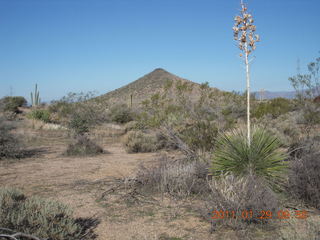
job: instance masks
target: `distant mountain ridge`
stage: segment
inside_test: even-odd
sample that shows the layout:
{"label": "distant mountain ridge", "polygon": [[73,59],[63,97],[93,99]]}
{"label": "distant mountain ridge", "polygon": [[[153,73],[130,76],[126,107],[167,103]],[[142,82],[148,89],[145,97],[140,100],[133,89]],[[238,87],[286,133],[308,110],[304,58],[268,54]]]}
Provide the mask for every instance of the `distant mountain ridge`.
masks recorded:
{"label": "distant mountain ridge", "polygon": [[[169,81],[174,83],[176,82],[187,83],[193,86],[193,90],[194,89],[190,95],[190,98],[197,99],[199,95],[199,90],[200,84],[191,81],[180,77],[173,74],[161,68],[156,68],[155,70],[128,84],[119,88],[97,97],[101,100],[111,105],[119,103],[123,103],[130,104],[132,99],[132,104],[139,104],[143,101],[150,98],[154,94],[161,92],[168,82]],[[289,99],[293,99],[296,95],[295,91],[264,91],[261,96],[261,92],[254,92],[257,99],[271,99],[281,97]],[[215,88],[211,88],[219,92],[224,92]]]}
{"label": "distant mountain ridge", "polygon": [[292,99],[295,98],[296,94],[296,92],[294,91],[264,91],[263,93],[259,92],[254,92],[254,95],[255,93],[257,99],[272,99],[281,97],[282,98]]}
{"label": "distant mountain ridge", "polygon": [[141,103],[143,100],[148,99],[153,95],[159,92],[163,91],[164,86],[169,82],[167,81],[177,82],[179,81],[183,83],[188,83],[194,86],[194,90],[190,97],[193,97],[197,95],[197,88],[201,85],[191,81],[177,76],[161,68],[158,68],[136,80],[124,86],[109,92],[99,97],[101,99],[111,104],[118,103],[130,103],[132,97],[133,104]]}

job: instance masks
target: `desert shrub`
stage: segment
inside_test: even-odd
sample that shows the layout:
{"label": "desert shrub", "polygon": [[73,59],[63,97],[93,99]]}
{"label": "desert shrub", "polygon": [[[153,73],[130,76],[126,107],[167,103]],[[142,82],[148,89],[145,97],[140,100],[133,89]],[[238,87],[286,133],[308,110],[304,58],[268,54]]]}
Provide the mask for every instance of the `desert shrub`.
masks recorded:
{"label": "desert shrub", "polygon": [[2,106],[2,111],[6,112],[15,113],[20,113],[19,108],[18,110],[18,105],[9,99],[5,98],[4,98]]}
{"label": "desert shrub", "polygon": [[71,103],[66,102],[62,101],[54,101],[49,105],[48,110],[53,119],[54,122],[61,123],[63,122],[63,119],[67,118],[71,115],[73,111],[73,107]]}
{"label": "desert shrub", "polygon": [[91,140],[85,135],[77,135],[74,141],[76,141],[75,142],[68,145],[65,155],[70,156],[88,156],[100,154],[104,152],[102,148],[103,147],[101,147]]}
{"label": "desert shrub", "polygon": [[0,159],[11,158],[18,158],[22,157],[23,153],[21,143],[18,139],[18,138],[13,135],[10,131],[13,127],[5,123],[3,119],[0,119]]}
{"label": "desert shrub", "polygon": [[15,96],[13,97],[9,97],[10,101],[11,101],[17,105],[18,107],[22,107],[27,105],[27,101],[24,97],[20,96]]}
{"label": "desert shrub", "polygon": [[265,115],[269,114],[274,118],[276,118],[283,114],[287,113],[293,110],[294,106],[290,100],[283,98],[277,98],[270,100],[267,102],[257,103],[252,112],[252,117],[260,118],[264,116]]}
{"label": "desert shrub", "polygon": [[275,186],[283,182],[283,174],[286,167],[286,162],[284,161],[287,157],[286,152],[280,149],[281,145],[279,140],[264,129],[254,128],[251,137],[251,145],[248,144],[247,139],[246,131],[240,128],[221,134],[216,141],[216,146],[212,163],[212,171],[215,176],[223,174],[232,174],[236,176],[242,176],[250,174],[253,174],[263,178],[271,185]]}
{"label": "desert shrub", "polygon": [[[169,88],[165,88],[163,92],[158,93],[154,95],[149,99],[143,102],[143,112],[138,116],[137,120],[147,129],[159,129],[169,127],[189,148],[198,153],[205,153],[213,151],[217,134],[220,131],[224,131],[234,126],[239,119],[245,118],[245,98],[239,95],[232,93],[225,93],[209,87],[208,84],[203,84],[198,87],[194,86],[189,89],[186,85],[182,86],[181,83],[172,83]],[[191,92],[196,94],[191,96]]]}
{"label": "desert shrub", "polygon": [[304,152],[297,158],[296,158],[290,162],[289,183],[289,189],[292,194],[297,198],[301,200],[310,205],[319,209],[320,207],[320,152],[315,152],[313,151],[308,153]]}
{"label": "desert shrub", "polygon": [[270,211],[275,215],[279,209],[279,204],[276,195],[269,187],[265,185],[261,179],[253,175],[249,175],[241,177],[236,177],[232,175],[227,175],[216,178],[209,181],[210,194],[206,202],[205,213],[210,213],[205,215],[207,219],[212,221],[212,230],[216,230],[216,228],[220,223],[223,227],[228,226],[238,230],[242,228],[246,228],[249,224],[262,223],[268,223],[268,219],[265,219],[266,215],[262,212]]}
{"label": "desert shrub", "polygon": [[204,194],[208,191],[208,187],[206,181],[208,170],[208,166],[206,163],[198,161],[186,161],[185,159],[174,161],[163,154],[163,156],[158,157],[156,166],[151,167],[147,168],[141,165],[136,177],[138,184],[139,189],[145,192],[152,193],[156,193],[167,194],[173,197],[178,198],[182,198],[187,197],[193,195],[197,195]]}
{"label": "desert shrub", "polygon": [[305,131],[307,135],[311,134],[313,132],[312,131],[316,130],[320,123],[320,104],[317,104],[310,101],[305,101],[304,103],[300,105],[302,114],[301,115],[298,123],[303,124],[305,127]]}
{"label": "desert shrub", "polygon": [[125,124],[125,131],[126,133],[130,131],[142,130],[146,128],[144,127],[146,126],[142,125],[143,124],[139,121],[131,121]]}
{"label": "desert shrub", "polygon": [[134,114],[130,108],[125,104],[120,104],[122,105],[117,105],[112,107],[110,110],[110,119],[114,122],[122,124],[132,121],[134,118]]}
{"label": "desert shrub", "polygon": [[301,137],[303,133],[301,128],[299,124],[298,123],[300,116],[300,111],[294,111],[296,112],[291,112],[280,116],[276,119],[273,119],[270,115],[266,115],[258,120],[255,121],[256,125],[257,123],[261,126],[264,126],[270,133],[277,137],[282,144],[286,147],[289,147],[296,144],[298,142],[299,142]]}
{"label": "desert shrub", "polygon": [[212,150],[215,144],[215,142],[218,132],[215,122],[211,121],[208,121],[199,119],[199,120],[189,125],[185,126],[185,128],[180,131],[179,134],[180,138],[193,150],[198,150],[198,149],[204,152],[208,152]]}
{"label": "desert shrub", "polygon": [[69,122],[68,127],[77,135],[82,135],[88,132],[89,132],[89,127],[91,126],[88,117],[87,119],[84,115],[78,114],[73,114]]}
{"label": "desert shrub", "polygon": [[164,147],[164,145],[165,145],[163,141],[160,141],[160,136],[154,133],[152,133],[144,132],[139,130],[137,131],[130,131],[124,136],[123,143],[125,148],[128,153],[149,152],[153,152],[160,149]]}
{"label": "desert shrub", "polygon": [[39,237],[40,238],[54,240],[60,240],[71,239],[69,240],[83,239],[88,229],[81,225],[78,220],[72,217],[72,210],[66,206],[58,202],[43,199],[36,197],[27,197],[18,190],[7,188],[0,188],[0,224],[2,228],[7,228],[17,232],[21,232]]}
{"label": "desert shrub", "polygon": [[26,105],[27,103],[26,99],[24,97],[16,96],[14,97],[5,97],[1,99],[1,104],[2,111],[9,112],[18,113],[20,112],[18,108]]}
{"label": "desert shrub", "polygon": [[[318,220],[314,218],[309,217],[302,222],[301,224],[301,220],[297,219],[291,219],[284,224],[283,225],[277,232],[279,237],[278,239],[285,240],[316,240],[320,239],[320,224]],[[304,229],[302,232],[301,229],[301,225]]]}
{"label": "desert shrub", "polygon": [[52,102],[48,108],[48,109],[52,115],[54,122],[59,123],[64,125],[68,125],[70,121],[74,116],[74,115],[79,116],[87,121],[91,126],[99,124],[106,121],[108,118],[106,109],[107,109],[106,103],[96,98],[93,98],[95,93],[89,92],[87,93],[70,93],[66,96],[62,97],[60,100]]}
{"label": "desert shrub", "polygon": [[29,118],[43,121],[43,122],[47,123],[51,122],[50,116],[50,112],[48,110],[44,109],[35,109],[31,111],[28,115]]}

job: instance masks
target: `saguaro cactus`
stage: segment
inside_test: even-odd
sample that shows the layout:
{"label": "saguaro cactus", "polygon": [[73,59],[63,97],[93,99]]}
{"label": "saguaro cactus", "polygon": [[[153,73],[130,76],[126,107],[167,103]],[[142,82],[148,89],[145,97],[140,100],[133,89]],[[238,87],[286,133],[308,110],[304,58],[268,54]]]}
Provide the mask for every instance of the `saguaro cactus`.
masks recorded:
{"label": "saguaro cactus", "polygon": [[249,60],[249,56],[256,48],[255,43],[260,41],[259,35],[255,34],[256,26],[253,24],[254,20],[251,14],[249,14],[247,10],[247,6],[243,2],[243,0],[241,0],[241,6],[240,15],[236,16],[234,20],[235,20],[235,24],[233,28],[234,34],[234,39],[239,42],[238,48],[243,52],[240,55],[243,59],[245,63],[246,69],[247,94],[247,139],[249,147],[251,142],[250,129],[251,129],[250,124],[250,72],[249,66],[250,62]]}
{"label": "saguaro cactus", "polygon": [[31,103],[32,107],[39,106],[40,104],[41,98],[40,100],[39,93],[39,92],[37,88],[37,83],[35,86],[35,90],[34,94],[32,91],[31,94]]}

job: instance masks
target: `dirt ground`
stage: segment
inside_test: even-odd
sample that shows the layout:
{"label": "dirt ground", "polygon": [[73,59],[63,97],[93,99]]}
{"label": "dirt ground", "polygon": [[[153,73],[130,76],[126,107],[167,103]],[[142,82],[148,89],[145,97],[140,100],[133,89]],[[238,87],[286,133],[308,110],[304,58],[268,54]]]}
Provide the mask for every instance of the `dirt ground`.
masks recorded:
{"label": "dirt ground", "polygon": [[17,134],[21,135],[30,149],[36,149],[38,153],[33,157],[16,161],[2,162],[0,169],[0,181],[2,186],[16,187],[22,190],[28,195],[36,195],[61,201],[74,209],[75,217],[98,217],[101,222],[95,230],[99,240],[160,239],[200,239],[199,233],[202,239],[212,239],[209,232],[210,226],[192,213],[182,214],[189,203],[177,203],[173,201],[163,201],[159,204],[129,205],[112,201],[112,205],[106,200],[100,201],[101,194],[108,188],[108,183],[114,179],[133,176],[140,163],[150,163],[155,157],[156,153],[146,153],[130,154],[126,153],[120,141],[119,129],[106,128],[95,131],[92,135],[100,145],[111,153],[90,157],[67,157],[62,155],[67,146],[70,138],[65,130],[47,130],[41,129],[34,123],[27,120],[21,120],[16,130]]}
{"label": "dirt ground", "polygon": [[[16,133],[22,136],[28,148],[36,150],[37,154],[32,157],[19,160],[0,162],[0,181],[2,186],[16,187],[22,190],[28,195],[35,195],[60,201],[66,204],[72,208],[76,217],[94,217],[99,219],[100,223],[95,230],[98,240],[183,240],[230,239],[239,239],[232,233],[222,231],[214,234],[210,234],[210,224],[201,218],[199,213],[194,210],[195,203],[190,201],[176,201],[166,198],[140,204],[131,204],[119,196],[113,196],[101,199],[102,194],[111,187],[110,183],[117,179],[134,176],[140,163],[152,164],[158,153],[127,154],[121,143],[121,134],[123,130],[120,126],[107,125],[92,132],[92,138],[110,153],[91,157],[67,157],[62,155],[71,139],[66,130],[54,130],[44,129],[44,125],[23,118],[17,125]],[[271,234],[261,233],[261,238],[254,239],[274,239]]]}

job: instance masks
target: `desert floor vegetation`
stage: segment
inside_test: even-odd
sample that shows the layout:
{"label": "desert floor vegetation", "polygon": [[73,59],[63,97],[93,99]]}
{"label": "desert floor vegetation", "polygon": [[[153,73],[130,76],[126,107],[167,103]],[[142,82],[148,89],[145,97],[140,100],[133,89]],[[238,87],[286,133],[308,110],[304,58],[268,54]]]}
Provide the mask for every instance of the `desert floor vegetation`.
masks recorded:
{"label": "desert floor vegetation", "polygon": [[[122,105],[117,110],[106,107],[101,113],[102,104],[87,97],[78,102],[79,95],[73,94],[61,101],[44,106],[30,108],[22,106],[14,119],[1,118],[1,156],[0,181],[5,188],[1,190],[7,200],[3,204],[12,204],[19,207],[12,210],[4,205],[5,212],[2,227],[10,229],[0,233],[12,235],[18,232],[42,238],[48,237],[59,228],[65,229],[51,239],[65,239],[64,234],[68,235],[67,239],[77,239],[87,231],[88,239],[275,239],[317,239],[319,235],[319,152],[320,138],[316,129],[320,128],[317,121],[306,117],[305,106],[295,100],[260,101],[252,98],[253,109],[259,109],[259,115],[252,117],[252,139],[249,147],[245,127],[245,96],[235,93],[224,93],[211,88],[206,83],[198,86],[179,81],[168,83],[158,94],[153,95],[136,108]],[[45,224],[37,229],[32,223],[38,218],[55,219],[66,226]],[[197,92],[196,98],[190,100],[187,96],[192,91]],[[279,101],[286,106],[284,112],[276,107]],[[28,214],[35,207],[39,208],[39,215]],[[26,151],[35,151],[40,154],[25,155]],[[308,215],[304,218],[296,218],[297,213]],[[129,113],[134,113],[132,118],[126,118]],[[314,112],[319,105],[314,102]],[[114,116],[127,120],[115,120]],[[52,214],[47,216],[48,208]],[[20,224],[21,218],[26,225]]]}
{"label": "desert floor vegetation", "polygon": [[237,42],[245,65],[247,87],[245,93],[227,92],[210,87],[208,83],[198,84],[179,77],[159,68],[128,85],[98,97],[93,92],[83,93],[70,93],[58,100],[47,103],[41,102],[40,91],[37,84],[31,94],[31,102],[29,106],[25,98],[17,96],[0,98],[0,239],[24,240],[28,239],[39,240],[199,240],[233,239],[246,240],[320,240],[320,95],[319,79],[320,57],[308,65],[308,74],[299,74],[288,79],[296,91],[296,98],[256,99],[250,91],[250,58],[260,38],[256,33],[253,17],[241,0],[240,15],[235,17],[234,38]]}

